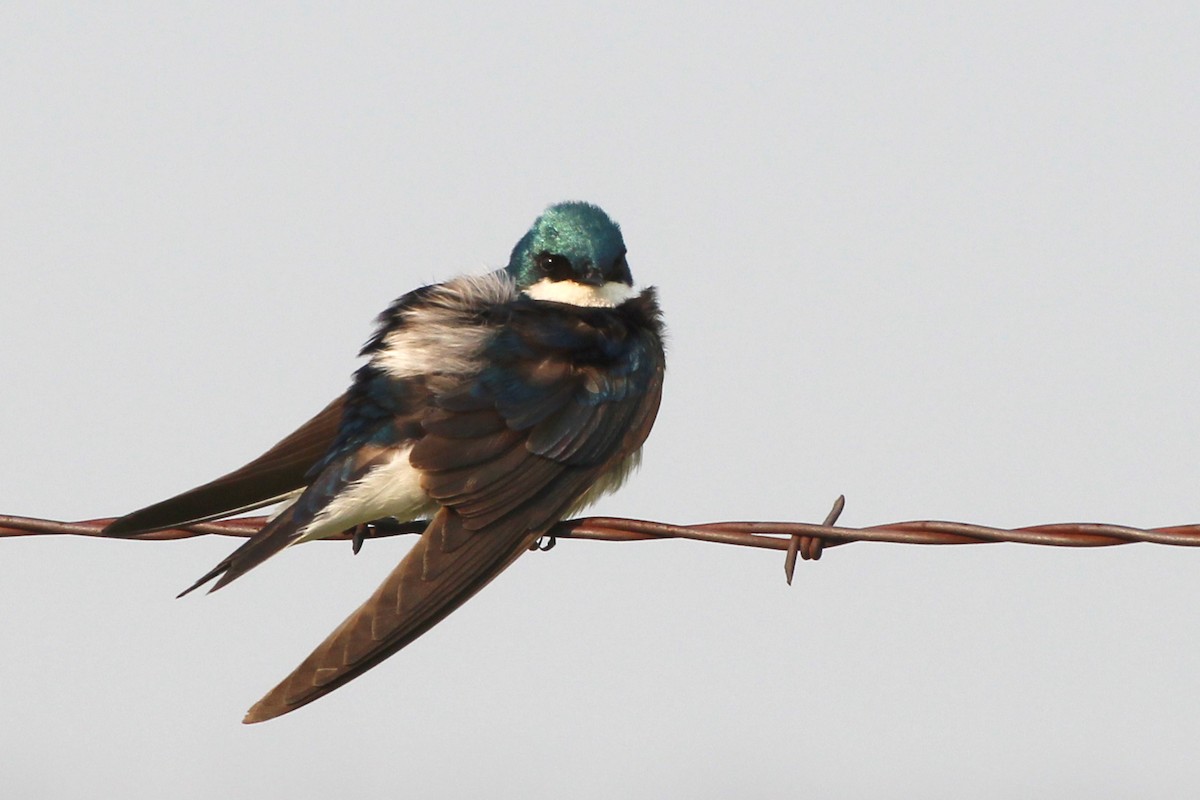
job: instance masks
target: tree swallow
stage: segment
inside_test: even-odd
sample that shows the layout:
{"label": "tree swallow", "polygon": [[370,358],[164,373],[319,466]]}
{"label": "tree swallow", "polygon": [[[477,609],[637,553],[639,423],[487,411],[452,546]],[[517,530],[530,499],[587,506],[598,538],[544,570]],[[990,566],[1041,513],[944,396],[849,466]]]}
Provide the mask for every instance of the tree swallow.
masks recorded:
{"label": "tree swallow", "polygon": [[307,423],[246,466],[209,483],[116,520],[105,533],[123,537],[231,515],[294,497],[290,505],[182,594],[215,579],[217,590],[289,545],[330,536],[374,520],[430,518],[426,531],[382,585],[282,682],[250,709],[243,722],[259,722],[292,711],[343,685],[409,644],[489,583],[554,524],[600,496],[619,488],[636,464],[659,407],[665,365],[661,316],[654,288],[635,292],[620,229],[600,208],[580,201],[551,205],[515,246],[506,269],[422,287],[399,298],[379,317],[378,329],[360,353],[370,360],[356,372],[350,389]]}

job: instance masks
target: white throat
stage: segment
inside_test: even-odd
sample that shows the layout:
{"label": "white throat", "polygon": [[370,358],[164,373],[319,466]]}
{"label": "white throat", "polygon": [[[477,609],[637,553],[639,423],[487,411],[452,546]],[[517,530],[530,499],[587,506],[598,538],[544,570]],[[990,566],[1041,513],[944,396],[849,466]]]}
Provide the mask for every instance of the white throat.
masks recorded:
{"label": "white throat", "polygon": [[571,280],[553,281],[545,277],[524,290],[524,294],[536,300],[555,302],[587,307],[614,307],[633,297],[636,293],[633,287],[619,282],[609,281],[600,286],[594,286]]}

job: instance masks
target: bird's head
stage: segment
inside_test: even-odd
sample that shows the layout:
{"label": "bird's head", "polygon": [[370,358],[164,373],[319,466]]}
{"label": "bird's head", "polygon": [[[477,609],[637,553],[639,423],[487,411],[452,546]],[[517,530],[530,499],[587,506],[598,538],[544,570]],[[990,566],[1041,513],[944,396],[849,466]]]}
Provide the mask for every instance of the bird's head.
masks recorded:
{"label": "bird's head", "polygon": [[633,295],[632,279],[626,259],[626,248],[618,225],[599,207],[583,202],[566,202],[549,206],[514,248],[507,269],[516,281],[519,290],[533,299],[585,306],[616,306]]}

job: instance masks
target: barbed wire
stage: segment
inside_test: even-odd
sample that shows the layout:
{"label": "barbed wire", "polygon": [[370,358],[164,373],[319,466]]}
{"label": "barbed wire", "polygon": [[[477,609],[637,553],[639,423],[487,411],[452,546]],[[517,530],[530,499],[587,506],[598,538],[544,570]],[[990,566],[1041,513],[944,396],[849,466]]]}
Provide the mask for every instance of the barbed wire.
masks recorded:
{"label": "barbed wire", "polygon": [[[610,517],[590,517],[565,520],[552,527],[534,547],[548,551],[559,538],[623,542],[678,538],[784,551],[786,580],[791,583],[797,558],[817,561],[826,548],[857,542],[933,545],[1008,543],[1064,547],[1103,547],[1137,543],[1200,547],[1200,524],[1145,529],[1100,523],[1054,523],[1006,529],[951,521],[911,521],[856,528],[835,525],[844,507],[844,497],[839,497],[823,523],[735,521],[680,525],[645,520]],[[67,535],[100,536],[111,518],[66,522],[0,514],[0,537],[39,535]],[[130,537],[142,541],[178,540],[205,535],[250,537],[269,520],[261,515],[192,525]],[[423,533],[427,521],[399,522],[381,519],[328,538],[334,541],[353,541],[355,553],[367,539]]]}

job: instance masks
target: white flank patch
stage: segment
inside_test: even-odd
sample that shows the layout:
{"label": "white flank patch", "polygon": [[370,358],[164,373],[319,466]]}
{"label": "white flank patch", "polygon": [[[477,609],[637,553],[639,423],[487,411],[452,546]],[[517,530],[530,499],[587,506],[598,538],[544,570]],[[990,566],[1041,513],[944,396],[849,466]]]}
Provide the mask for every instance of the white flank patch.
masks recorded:
{"label": "white flank patch", "polygon": [[393,458],[369,471],[365,476],[344,488],[312,521],[294,543],[325,538],[365,522],[388,517],[395,517],[405,522],[433,511],[438,506],[426,494],[420,484],[421,473],[409,463],[409,448],[396,452]]}
{"label": "white flank patch", "polygon": [[373,357],[373,362],[395,378],[401,379],[437,373],[448,374],[468,374],[478,367],[477,360],[485,344],[495,331],[481,325],[462,322],[424,322],[417,318],[409,326],[387,335],[384,348]]}
{"label": "white flank patch", "polygon": [[578,512],[595,502],[603,496],[616,491],[622,487],[630,475],[640,467],[642,459],[642,452],[640,448],[627,456],[598,478],[565,514],[564,518],[576,516]]}
{"label": "white flank patch", "polygon": [[466,374],[479,369],[478,359],[487,342],[495,333],[495,329],[481,324],[473,317],[482,308],[511,301],[516,297],[516,285],[503,269],[480,276],[463,276],[443,283],[416,307],[404,312],[404,325],[387,336],[382,349],[371,360],[393,377],[401,379],[436,373],[447,374]]}
{"label": "white flank patch", "polygon": [[547,277],[524,290],[525,294],[536,300],[555,302],[587,307],[614,307],[633,297],[636,293],[633,287],[619,282],[609,281],[598,287],[571,280],[552,281]]}

